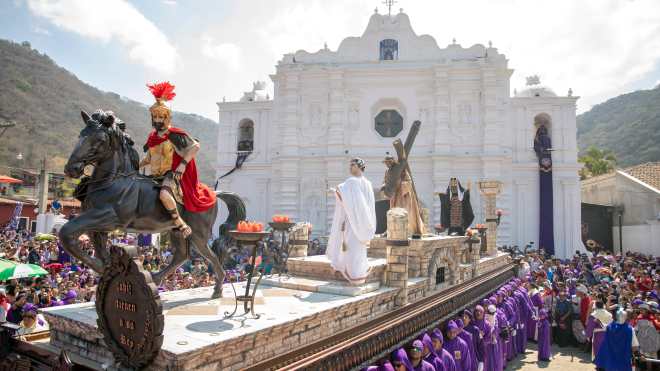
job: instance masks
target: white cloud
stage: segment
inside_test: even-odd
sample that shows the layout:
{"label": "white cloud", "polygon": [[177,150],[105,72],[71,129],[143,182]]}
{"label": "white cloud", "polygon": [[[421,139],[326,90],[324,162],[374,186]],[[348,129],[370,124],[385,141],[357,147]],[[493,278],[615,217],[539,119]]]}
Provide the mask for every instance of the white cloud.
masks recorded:
{"label": "white cloud", "polygon": [[102,1],[80,0],[28,0],[29,9],[35,14],[47,19],[56,26],[62,29],[105,42],[116,40],[127,48],[129,58],[161,73],[173,73],[177,65],[178,54],[175,48],[158,28],[132,5],[123,0],[106,0]]}
{"label": "white cloud", "polygon": [[[493,1],[479,0],[457,2],[409,0],[399,4],[410,17],[412,26],[418,34],[431,34],[441,47],[446,47],[454,36],[465,48],[477,43],[486,44],[490,40],[509,60],[509,66],[515,70],[511,80],[511,90],[525,86],[525,77],[534,74],[540,75],[542,83],[551,87],[560,95],[565,95],[570,87],[578,97],[578,110],[583,111],[611,97],[628,91],[629,87],[654,69],[660,60],[660,0],[621,1],[617,0],[546,0],[542,1],[508,0]],[[216,100],[225,95],[235,99],[257,79],[267,79],[282,54],[302,49],[315,52],[326,42],[334,51],[344,37],[362,35],[375,4],[379,5],[381,13],[385,11],[382,5],[366,0],[339,0],[332,2],[320,0],[293,0],[289,1],[253,0],[233,2],[228,15],[220,22],[209,26],[205,33],[234,46],[241,49],[240,63],[237,70],[226,71],[210,66],[204,71],[220,82],[214,86]],[[216,107],[208,107],[205,112],[213,112]]]}
{"label": "white cloud", "polygon": [[44,28],[37,26],[36,26],[32,28],[32,30],[34,33],[46,36],[50,36],[51,35],[50,31]]}
{"label": "white cloud", "polygon": [[207,57],[216,60],[223,62],[234,71],[239,69],[241,62],[241,52],[239,47],[232,43],[215,43],[212,37],[204,36],[202,38],[203,45],[202,46],[202,54]]}

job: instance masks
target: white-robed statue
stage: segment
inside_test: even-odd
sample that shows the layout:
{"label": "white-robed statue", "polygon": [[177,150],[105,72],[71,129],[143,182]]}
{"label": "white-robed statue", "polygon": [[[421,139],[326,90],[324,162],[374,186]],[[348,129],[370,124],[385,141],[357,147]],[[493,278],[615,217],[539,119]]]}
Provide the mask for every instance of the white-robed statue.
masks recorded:
{"label": "white-robed statue", "polygon": [[374,236],[376,228],[375,199],[371,182],[363,176],[365,165],[363,160],[356,158],[350,161],[350,169],[351,177],[334,189],[336,200],[334,217],[326,251],[326,255],[330,261],[333,268],[341,273],[351,284],[356,285],[364,283],[368,274],[367,251],[367,246]]}

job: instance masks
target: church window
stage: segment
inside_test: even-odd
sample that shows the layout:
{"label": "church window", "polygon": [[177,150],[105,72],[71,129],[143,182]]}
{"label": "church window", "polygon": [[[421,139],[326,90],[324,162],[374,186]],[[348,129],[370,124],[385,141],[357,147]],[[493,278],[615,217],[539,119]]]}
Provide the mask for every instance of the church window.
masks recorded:
{"label": "church window", "polygon": [[393,39],[387,39],[380,41],[380,60],[398,60],[398,41]]}
{"label": "church window", "polygon": [[254,148],[254,122],[249,119],[244,119],[239,122],[239,128],[237,150],[240,152],[252,152]]}
{"label": "church window", "polygon": [[375,129],[382,137],[389,138],[397,136],[403,129],[403,118],[399,112],[395,110],[391,109],[387,109],[381,111],[375,118]]}

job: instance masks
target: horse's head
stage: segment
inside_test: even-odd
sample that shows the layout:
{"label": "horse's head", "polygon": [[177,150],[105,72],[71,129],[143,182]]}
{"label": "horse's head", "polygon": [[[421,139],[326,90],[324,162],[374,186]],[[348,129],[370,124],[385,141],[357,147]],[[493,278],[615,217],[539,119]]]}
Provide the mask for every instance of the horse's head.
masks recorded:
{"label": "horse's head", "polygon": [[116,116],[110,111],[97,110],[92,116],[81,110],[81,115],[85,126],[80,132],[78,141],[65,166],[64,171],[67,176],[74,178],[79,178],[83,173],[85,167],[89,165],[97,165],[104,160],[110,157],[114,151],[118,148],[119,131],[115,124]]}

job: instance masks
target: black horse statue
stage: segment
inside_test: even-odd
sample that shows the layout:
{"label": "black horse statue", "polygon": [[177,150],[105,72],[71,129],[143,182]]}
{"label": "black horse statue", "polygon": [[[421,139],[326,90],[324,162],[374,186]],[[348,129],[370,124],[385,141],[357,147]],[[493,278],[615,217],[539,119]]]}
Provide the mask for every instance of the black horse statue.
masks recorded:
{"label": "black horse statue", "polygon": [[[110,253],[106,247],[108,233],[118,229],[133,232],[159,233],[173,230],[175,226],[171,217],[159,200],[159,188],[152,178],[140,175],[131,158],[132,145],[116,124],[114,114],[98,111],[91,116],[82,110],[81,114],[85,127],[80,131],[79,139],[65,167],[65,175],[79,179],[88,165],[93,165],[94,169],[91,177],[85,178],[76,194],[82,203],[82,212],[63,226],[60,230],[59,235],[64,248],[68,253],[101,275]],[[200,213],[188,212],[179,204],[179,214],[192,229],[192,233],[186,240],[178,233],[170,233],[173,250],[173,261],[160,271],[152,275],[154,282],[158,285],[190,257],[190,246],[209,261],[215,274],[216,283],[213,294],[214,298],[221,297],[225,273],[222,264],[224,259],[223,246],[228,240],[227,236],[215,241],[212,249],[208,244],[217,214],[217,206]],[[228,192],[216,192],[218,198],[228,206],[229,214],[220,232],[233,227],[237,222],[245,218],[245,207],[243,201],[236,194]],[[91,256],[80,248],[77,238],[84,233],[89,234],[94,246],[96,256]]]}

